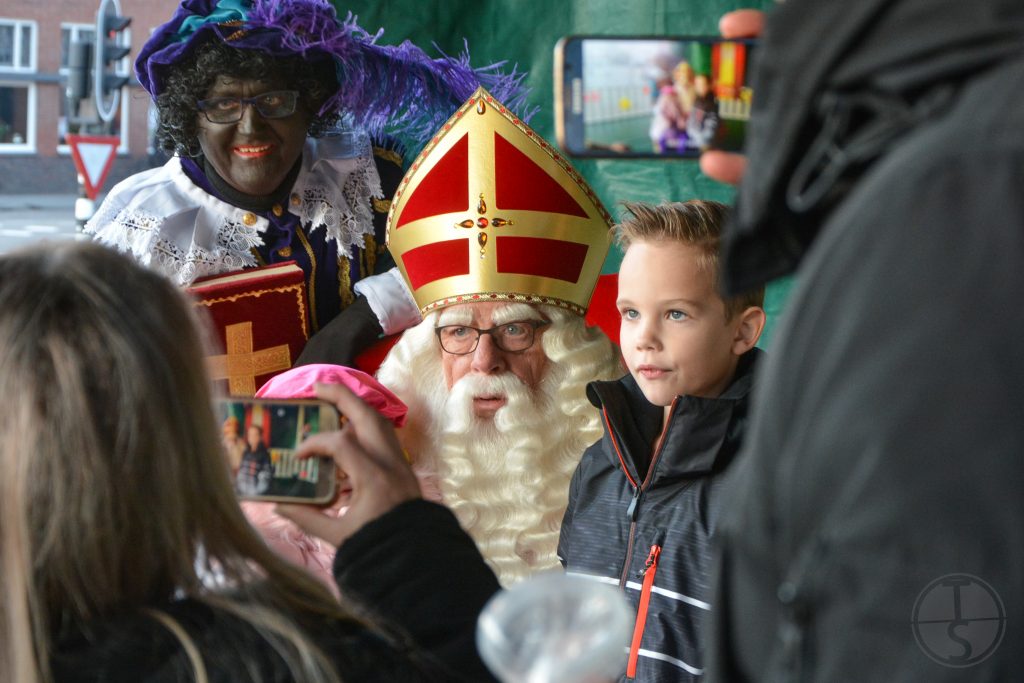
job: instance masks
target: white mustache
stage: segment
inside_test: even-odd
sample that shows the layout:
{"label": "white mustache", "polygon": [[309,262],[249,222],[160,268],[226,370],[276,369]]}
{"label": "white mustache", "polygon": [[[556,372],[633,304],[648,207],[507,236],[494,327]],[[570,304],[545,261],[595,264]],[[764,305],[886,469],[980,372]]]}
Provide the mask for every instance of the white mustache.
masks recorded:
{"label": "white mustache", "polygon": [[[505,397],[506,403],[495,413],[494,424],[499,431],[506,431],[512,421],[506,418],[509,413],[521,415],[522,408],[531,404],[532,398],[529,388],[513,373],[504,373],[499,375],[484,375],[468,374],[461,378],[452,388],[445,402],[444,413],[446,420],[444,431],[462,433],[467,432],[477,419],[473,412],[473,398],[478,397]],[[521,422],[521,418],[513,421]]]}

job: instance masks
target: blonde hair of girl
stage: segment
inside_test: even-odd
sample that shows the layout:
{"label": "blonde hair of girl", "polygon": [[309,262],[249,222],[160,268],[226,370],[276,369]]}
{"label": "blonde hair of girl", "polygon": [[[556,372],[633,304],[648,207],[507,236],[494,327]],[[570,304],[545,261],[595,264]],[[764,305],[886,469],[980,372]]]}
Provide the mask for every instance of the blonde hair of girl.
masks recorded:
{"label": "blonde hair of girl", "polygon": [[0,567],[5,583],[0,595],[0,680],[28,683],[50,680],[50,661],[56,639],[112,614],[164,605],[177,598],[192,598],[247,621],[265,643],[279,652],[297,680],[334,681],[338,678],[330,662],[289,615],[323,615],[353,619],[317,580],[273,554],[247,523],[234,496],[211,403],[211,385],[205,373],[203,336],[193,317],[193,306],[167,280],[98,245],[67,243],[0,256],[0,394],[8,399],[0,413]]}

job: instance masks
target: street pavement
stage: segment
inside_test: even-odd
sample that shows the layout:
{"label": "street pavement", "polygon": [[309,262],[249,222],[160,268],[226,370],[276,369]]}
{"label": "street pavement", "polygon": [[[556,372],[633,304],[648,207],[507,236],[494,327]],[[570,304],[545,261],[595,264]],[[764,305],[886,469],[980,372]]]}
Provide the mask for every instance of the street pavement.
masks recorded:
{"label": "street pavement", "polygon": [[0,194],[0,253],[46,240],[83,239],[82,235],[76,231],[75,204],[77,196],[73,194],[29,194],[7,195]]}

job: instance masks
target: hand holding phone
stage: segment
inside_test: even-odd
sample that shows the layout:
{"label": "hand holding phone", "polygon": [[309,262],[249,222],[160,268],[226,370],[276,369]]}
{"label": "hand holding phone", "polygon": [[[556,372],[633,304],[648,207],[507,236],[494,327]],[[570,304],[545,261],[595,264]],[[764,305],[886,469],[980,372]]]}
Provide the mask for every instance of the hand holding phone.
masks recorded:
{"label": "hand holding phone", "polygon": [[340,417],[334,406],[323,401],[305,400],[232,399],[221,401],[219,405],[224,449],[233,474],[236,492],[241,500],[288,502],[321,505],[329,504],[334,498],[337,477],[333,458],[300,459],[296,453],[303,440],[320,431],[337,429]]}
{"label": "hand holding phone", "polygon": [[[745,155],[730,152],[711,150],[702,155],[700,159],[701,171],[707,176],[724,183],[739,185],[746,168],[746,159]],[[724,38],[756,38],[762,34],[764,23],[764,13],[759,10],[745,9],[726,13],[720,20],[720,30]]]}
{"label": "hand holding phone", "polygon": [[560,40],[555,49],[555,88],[556,132],[560,146],[570,155],[580,157],[694,159],[709,149],[741,149],[754,93],[747,82],[756,45],[751,40],[695,36],[569,36]]}
{"label": "hand holding phone", "polygon": [[307,506],[277,505],[278,513],[292,520],[307,532],[337,546],[369,522],[384,514],[403,502],[421,497],[418,482],[403,453],[392,424],[342,384],[317,385],[317,395],[336,406],[347,418],[341,429],[312,436],[303,442],[297,452],[297,457],[331,456],[338,468],[346,473],[352,489],[348,510],[342,517],[332,517]]}

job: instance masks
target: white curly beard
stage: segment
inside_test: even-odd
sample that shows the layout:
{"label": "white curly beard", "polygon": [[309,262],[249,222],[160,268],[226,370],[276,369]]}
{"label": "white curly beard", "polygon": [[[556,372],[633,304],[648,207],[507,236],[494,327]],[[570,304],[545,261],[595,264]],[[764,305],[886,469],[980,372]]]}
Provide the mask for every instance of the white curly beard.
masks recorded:
{"label": "white curly beard", "polygon": [[[536,571],[558,567],[556,551],[560,522],[567,503],[568,487],[573,471],[587,444],[576,434],[564,434],[564,416],[554,409],[554,398],[542,387],[535,395],[513,374],[497,376],[466,376],[456,384],[445,403],[439,447],[433,454],[425,454],[423,465],[437,470],[443,498],[476,542],[504,585],[515,582]],[[473,395],[505,394],[507,402],[491,419],[478,419],[473,412]]]}
{"label": "white curly beard", "polygon": [[[573,315],[544,309],[555,324],[544,337],[549,362],[542,383],[533,392],[512,373],[494,376],[466,375],[447,391],[441,370],[440,353],[433,334],[434,316],[405,334],[378,372],[379,379],[408,404],[410,421],[401,434],[420,475],[437,481],[443,500],[474,540],[503,585],[508,586],[536,572],[559,567],[556,551],[560,524],[567,504],[570,479],[585,448],[602,436],[598,413],[585,397],[585,385],[590,380],[616,377],[621,374],[617,351],[603,334],[587,327]],[[473,395],[504,394],[506,402],[491,419],[477,418],[473,411]]]}

